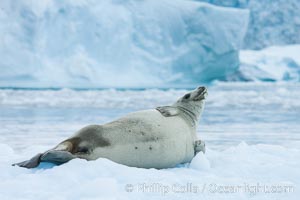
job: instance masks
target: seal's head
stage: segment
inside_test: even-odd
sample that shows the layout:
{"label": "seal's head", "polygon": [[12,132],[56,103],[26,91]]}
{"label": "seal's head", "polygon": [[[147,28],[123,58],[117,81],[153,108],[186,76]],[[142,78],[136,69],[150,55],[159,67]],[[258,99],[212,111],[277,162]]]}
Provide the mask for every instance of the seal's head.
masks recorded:
{"label": "seal's head", "polygon": [[194,90],[188,93],[187,93],[179,99],[178,100],[174,105],[175,106],[182,110],[185,114],[192,118],[195,124],[196,124],[204,108],[204,103],[208,93],[207,92],[207,88],[203,86],[200,86]]}
{"label": "seal's head", "polygon": [[207,94],[207,90],[206,87],[201,86],[192,91],[186,94],[177,101],[177,102],[188,103],[194,102],[195,103],[204,102],[202,101],[206,98]]}

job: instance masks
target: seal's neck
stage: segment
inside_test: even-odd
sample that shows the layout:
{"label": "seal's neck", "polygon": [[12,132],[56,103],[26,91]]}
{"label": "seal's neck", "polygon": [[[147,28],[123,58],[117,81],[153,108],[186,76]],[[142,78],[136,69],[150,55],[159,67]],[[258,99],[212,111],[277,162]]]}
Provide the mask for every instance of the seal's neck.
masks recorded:
{"label": "seal's neck", "polygon": [[198,122],[202,111],[203,109],[204,104],[203,103],[199,105],[194,104],[186,102],[176,102],[173,106],[178,108],[181,112],[182,117],[186,119],[193,127],[197,127]]}

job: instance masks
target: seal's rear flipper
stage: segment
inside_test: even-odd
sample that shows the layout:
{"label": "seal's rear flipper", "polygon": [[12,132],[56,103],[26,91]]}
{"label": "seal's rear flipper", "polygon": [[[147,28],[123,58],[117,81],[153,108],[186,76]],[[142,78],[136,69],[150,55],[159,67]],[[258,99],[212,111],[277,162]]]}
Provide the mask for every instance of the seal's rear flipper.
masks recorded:
{"label": "seal's rear flipper", "polygon": [[50,150],[46,152],[40,157],[41,162],[47,162],[52,163],[58,165],[65,163],[75,158],[77,158],[68,151],[54,150]]}
{"label": "seal's rear flipper", "polygon": [[29,160],[18,163],[13,164],[13,166],[18,165],[16,166],[27,168],[33,168],[37,167],[40,164],[41,160],[41,156],[44,154],[40,153],[38,154]]}
{"label": "seal's rear flipper", "polygon": [[206,153],[205,152],[205,142],[200,140],[196,140],[194,143],[194,147],[195,155],[200,152]]}

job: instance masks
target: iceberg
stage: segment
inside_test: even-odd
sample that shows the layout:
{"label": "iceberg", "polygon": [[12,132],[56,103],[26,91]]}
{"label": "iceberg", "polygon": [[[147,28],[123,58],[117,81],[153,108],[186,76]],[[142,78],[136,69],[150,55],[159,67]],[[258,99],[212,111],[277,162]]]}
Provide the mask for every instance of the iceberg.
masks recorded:
{"label": "iceberg", "polygon": [[300,82],[300,57],[298,52],[300,52],[300,45],[288,45],[286,46],[274,46],[270,47],[260,50],[244,50],[240,52],[240,60],[241,64],[237,72],[233,75],[227,77],[227,81],[258,81],[281,82],[279,81]]}
{"label": "iceberg", "polygon": [[77,0],[58,0],[30,1],[20,0],[16,1],[2,0],[0,4],[0,87],[26,87],[32,88],[43,87],[97,88],[114,87],[153,87],[186,86],[221,79],[237,71],[239,64],[238,51],[242,43],[248,25],[248,10],[219,7],[200,2],[179,0],[163,0],[159,1],[143,0],[109,0],[103,1],[89,0],[85,1]]}
{"label": "iceberg", "polygon": [[198,1],[210,3],[215,5],[227,7],[242,8],[246,8],[250,10],[250,16],[248,29],[244,40],[243,49],[261,49],[269,46],[280,45],[287,45],[300,43],[300,5],[299,0],[196,0]]}

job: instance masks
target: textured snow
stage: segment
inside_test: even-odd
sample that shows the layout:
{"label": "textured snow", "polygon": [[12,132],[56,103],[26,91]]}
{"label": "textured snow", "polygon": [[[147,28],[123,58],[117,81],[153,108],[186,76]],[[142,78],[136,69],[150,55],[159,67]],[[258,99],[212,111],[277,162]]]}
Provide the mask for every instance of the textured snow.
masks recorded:
{"label": "textured snow", "polygon": [[181,85],[187,85],[221,78],[237,70],[239,62],[238,52],[245,33],[248,21],[248,10],[218,7],[204,3],[180,0],[166,0],[156,1],[148,0],[138,1],[134,0],[80,1],[67,0],[28,1],[22,0],[16,1],[2,0],[0,12],[0,87],[71,87],[75,88],[106,87],[135,87]]}
{"label": "textured snow", "polygon": [[[194,158],[190,166],[183,166],[178,168],[162,170],[131,168],[114,163],[106,159],[99,159],[95,161],[73,160],[61,166],[44,165],[37,169],[31,170],[9,166],[11,162],[24,158],[15,154],[12,149],[2,144],[1,156],[5,158],[0,163],[1,174],[0,191],[0,198],[4,200],[11,199],[122,199],[180,199],[184,198],[193,199],[205,198],[222,199],[294,199],[298,199],[299,192],[294,187],[300,183],[298,170],[299,166],[300,152],[299,148],[292,147],[286,148],[274,145],[249,145],[242,143],[222,151],[208,150],[204,157],[200,154]],[[226,187],[236,187],[236,192]],[[193,186],[193,190],[189,189],[189,184]]]}
{"label": "textured snow", "polygon": [[175,168],[162,170],[148,169],[139,169],[120,165],[105,159],[99,159],[95,161],[75,160],[60,166],[56,166],[44,163],[36,169],[27,169],[11,166],[12,163],[27,159],[38,152],[42,152],[52,147],[82,127],[88,124],[99,124],[108,122],[132,111],[170,104],[187,91],[185,90],[94,90],[77,91],[67,89],[57,90],[0,90],[0,171],[0,200],[19,199],[60,199],[167,199],[284,199],[295,200],[299,199],[300,176],[299,172],[300,162],[300,126],[299,121],[300,105],[299,100],[300,96],[299,83],[281,83],[251,82],[249,83],[218,83],[208,86],[209,93],[206,106],[198,130],[198,136],[206,142],[207,149],[206,154],[198,154],[190,164],[181,165]]}
{"label": "textured snow", "polygon": [[216,5],[228,7],[242,8],[246,8],[250,10],[250,19],[248,29],[245,38],[243,47],[246,49],[260,49],[268,46],[293,44],[300,43],[300,5],[299,0],[197,0],[199,1],[208,2]]}

